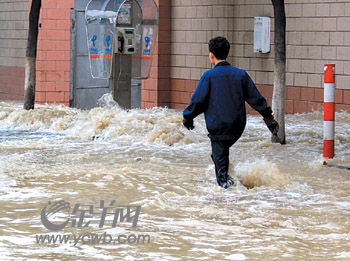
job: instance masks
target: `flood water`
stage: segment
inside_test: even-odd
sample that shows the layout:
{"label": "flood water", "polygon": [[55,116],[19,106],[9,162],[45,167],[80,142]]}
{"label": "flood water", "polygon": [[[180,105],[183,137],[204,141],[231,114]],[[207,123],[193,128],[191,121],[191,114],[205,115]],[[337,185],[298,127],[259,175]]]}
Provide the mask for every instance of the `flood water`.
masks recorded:
{"label": "flood water", "polygon": [[[111,105],[85,111],[61,106],[38,105],[34,111],[24,111],[21,104],[0,102],[0,260],[44,259],[145,260],[320,260],[330,259],[350,260],[350,170],[327,167],[322,165],[323,131],[322,113],[316,112],[307,114],[286,116],[287,145],[271,144],[269,133],[260,116],[249,116],[247,126],[243,136],[230,150],[230,174],[243,183],[226,191],[217,186],[212,162],[210,156],[210,145],[202,116],[195,120],[195,129],[191,132],[182,127],[182,112],[163,108],[126,111]],[[109,223],[101,228],[94,226],[83,228],[69,226],[58,232],[51,231],[44,226],[41,219],[41,211],[48,201],[55,202],[60,200],[74,204],[98,206],[101,200],[121,206],[141,206],[141,211],[136,228],[125,222],[113,228]],[[37,243],[37,235],[92,234],[109,233],[114,239],[121,235],[149,235],[150,242],[143,243],[94,244],[90,243]],[[345,112],[336,114],[336,158],[330,161],[333,165],[350,166],[350,114]]]}

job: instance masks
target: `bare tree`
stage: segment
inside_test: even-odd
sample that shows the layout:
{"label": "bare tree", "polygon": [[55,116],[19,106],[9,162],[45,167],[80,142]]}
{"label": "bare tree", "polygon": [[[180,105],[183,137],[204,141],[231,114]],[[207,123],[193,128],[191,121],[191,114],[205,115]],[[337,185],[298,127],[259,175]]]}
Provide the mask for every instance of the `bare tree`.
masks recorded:
{"label": "bare tree", "polygon": [[274,115],[280,126],[277,136],[272,135],[272,142],[284,144],[286,143],[285,132],[284,106],[285,100],[286,73],[286,32],[286,20],[284,0],[271,0],[273,5],[274,11],[275,36],[274,39],[275,53],[274,62],[275,66],[274,73],[274,84],[272,106],[273,111]]}
{"label": "bare tree", "polygon": [[39,20],[41,5],[41,0],[32,0],[32,2],[29,17],[29,28],[27,44],[26,52],[25,71],[25,75],[24,98],[24,104],[23,108],[27,110],[34,109],[35,97],[36,72],[36,62],[37,50],[38,28]]}

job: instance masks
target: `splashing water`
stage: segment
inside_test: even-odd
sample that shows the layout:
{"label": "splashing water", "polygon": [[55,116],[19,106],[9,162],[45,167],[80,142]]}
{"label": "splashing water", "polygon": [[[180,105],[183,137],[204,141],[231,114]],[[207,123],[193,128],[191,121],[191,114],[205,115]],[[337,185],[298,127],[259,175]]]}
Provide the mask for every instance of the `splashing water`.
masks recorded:
{"label": "splashing water", "polygon": [[[217,187],[214,168],[210,156],[211,151],[203,116],[195,120],[195,130],[189,131],[182,126],[182,115],[180,111],[164,108],[124,110],[114,103],[110,95],[105,95],[99,102],[100,107],[85,111],[58,105],[37,105],[35,110],[25,111],[16,103],[0,102],[0,212],[0,251],[2,259],[89,259],[152,260],[220,260],[288,259],[293,260],[348,259],[350,255],[349,239],[350,173],[344,169],[323,167],[322,150],[323,128],[322,113],[317,112],[299,115],[287,115],[286,120],[287,145],[271,144],[269,133],[260,116],[249,116],[246,129],[242,137],[230,150],[230,172],[241,184],[228,190]],[[108,233],[115,237],[122,233],[151,235],[151,244],[118,244],[114,245],[72,244],[37,244],[34,236],[40,234],[52,234],[41,224],[40,213],[47,201],[64,200],[71,203],[96,204],[101,200],[111,201],[116,200],[119,205],[142,205],[142,211],[137,228],[127,228],[121,225],[114,228],[67,228],[60,234]],[[349,165],[350,147],[350,113],[343,112],[336,115],[336,158],[329,161],[334,165]]]}
{"label": "splashing water", "polygon": [[283,187],[289,183],[289,179],[281,172],[276,164],[265,160],[260,160],[253,163],[249,163],[247,162],[238,164],[235,169],[236,177],[244,186],[248,188],[252,188],[262,186],[272,186]]}
{"label": "splashing water", "polygon": [[113,97],[112,93],[106,93],[99,99],[97,104],[99,107],[110,108],[116,108],[120,110],[122,109],[119,105],[113,98]]}

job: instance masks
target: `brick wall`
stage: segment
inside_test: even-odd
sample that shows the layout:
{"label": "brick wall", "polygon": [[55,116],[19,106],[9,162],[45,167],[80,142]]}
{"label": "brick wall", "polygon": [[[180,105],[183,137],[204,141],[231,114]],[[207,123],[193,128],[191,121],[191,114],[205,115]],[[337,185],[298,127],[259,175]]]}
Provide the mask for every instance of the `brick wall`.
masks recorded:
{"label": "brick wall", "polygon": [[40,17],[40,22],[37,61],[37,69],[36,102],[43,103],[62,103],[68,106],[69,104],[69,81],[70,75],[69,71],[70,67],[70,8],[73,8],[74,4],[74,0],[42,0],[42,7]]}
{"label": "brick wall", "polygon": [[28,21],[28,1],[24,0],[2,0],[0,3],[0,100],[23,100],[24,84],[24,74],[25,72],[24,67],[25,59],[24,61],[27,35]]}
{"label": "brick wall", "polygon": [[[228,59],[231,64],[247,70],[262,92],[271,102],[273,78],[273,43],[271,54],[253,54],[253,16],[274,16],[270,0],[233,1],[221,0],[157,0],[160,16],[158,40],[152,66],[150,79],[142,82],[142,107],[162,106],[166,105],[181,109],[188,103],[197,83],[203,72],[211,68],[208,58],[207,40],[218,35],[223,35],[232,43],[230,55]],[[322,76],[324,63],[336,63],[337,109],[349,109],[350,85],[350,29],[348,25],[350,21],[350,5],[349,1],[301,0],[286,0],[287,26],[287,80],[286,111],[290,113],[322,108]],[[43,103],[48,102],[69,103],[70,18],[70,8],[74,6],[73,0],[60,1],[56,0],[43,0],[40,21],[37,64],[37,78],[36,101]],[[23,97],[25,44],[27,35],[28,19],[28,1],[4,1],[0,1],[0,99],[8,98],[19,99]],[[272,25],[272,44],[274,35]]]}
{"label": "brick wall", "polygon": [[[40,14],[39,27],[37,60],[36,89],[36,94],[35,101],[41,103],[61,103],[69,105],[69,75],[70,53],[70,10],[73,6],[73,0],[67,0],[63,1],[55,0],[42,0],[42,6]],[[24,80],[25,71],[24,66],[25,51],[27,35],[29,8],[31,1],[21,1],[17,0],[7,1],[0,1],[0,21],[1,25],[0,36],[0,99],[14,99],[18,100],[23,98]]]}
{"label": "brick wall", "polygon": [[[175,108],[183,108],[189,101],[194,83],[198,81],[203,72],[211,68],[209,60],[207,43],[210,38],[220,35],[225,36],[231,43],[231,51],[228,61],[235,66],[245,69],[250,75],[268,99],[272,98],[273,73],[274,65],[273,56],[274,48],[273,43],[274,35],[273,19],[271,37],[272,46],[270,54],[257,54],[253,52],[253,38],[254,16],[266,16],[273,17],[273,8],[270,0],[233,1],[209,0],[172,0],[171,24],[172,28],[171,37],[172,46],[171,51],[171,106]],[[297,1],[286,0],[287,30],[287,83],[286,108],[288,113],[307,111],[320,108],[323,97],[321,94],[323,69],[324,63],[336,63],[336,78],[338,110],[343,109],[349,110],[350,76],[350,19],[350,3],[346,1],[302,0]],[[306,96],[311,100],[305,100]]]}

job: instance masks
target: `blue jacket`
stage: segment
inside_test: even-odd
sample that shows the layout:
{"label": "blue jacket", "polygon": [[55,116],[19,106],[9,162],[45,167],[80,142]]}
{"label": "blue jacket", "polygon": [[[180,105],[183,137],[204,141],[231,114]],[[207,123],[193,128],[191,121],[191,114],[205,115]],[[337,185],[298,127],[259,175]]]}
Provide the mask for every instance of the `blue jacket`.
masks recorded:
{"label": "blue jacket", "polygon": [[267,105],[266,99],[260,94],[251,78],[244,70],[231,66],[227,61],[218,63],[213,69],[205,72],[201,78],[193,95],[190,103],[183,113],[184,118],[189,119],[193,119],[200,114],[204,112],[205,116],[206,126],[209,133],[209,137],[213,140],[237,140],[242,134],[246,124],[246,113],[245,100],[253,108],[265,116],[271,115],[271,109]]}

